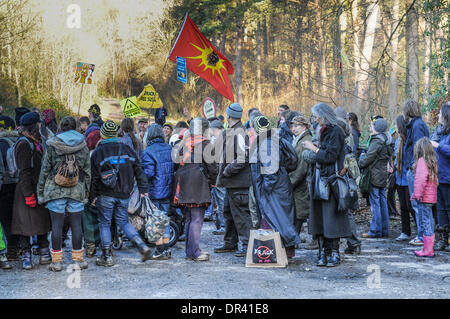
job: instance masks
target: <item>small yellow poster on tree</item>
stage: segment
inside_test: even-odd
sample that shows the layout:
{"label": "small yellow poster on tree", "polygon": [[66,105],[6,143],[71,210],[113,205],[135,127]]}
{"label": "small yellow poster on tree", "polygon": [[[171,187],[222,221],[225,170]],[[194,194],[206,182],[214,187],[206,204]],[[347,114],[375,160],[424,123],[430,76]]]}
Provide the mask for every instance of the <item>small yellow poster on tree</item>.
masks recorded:
{"label": "small yellow poster on tree", "polygon": [[159,96],[159,95],[151,84],[147,84],[137,99],[140,106],[146,108],[159,108],[163,107],[163,103]]}
{"label": "small yellow poster on tree", "polygon": [[138,104],[136,96],[133,96],[120,101],[121,108],[125,118],[133,118],[138,116],[142,114],[142,112]]}

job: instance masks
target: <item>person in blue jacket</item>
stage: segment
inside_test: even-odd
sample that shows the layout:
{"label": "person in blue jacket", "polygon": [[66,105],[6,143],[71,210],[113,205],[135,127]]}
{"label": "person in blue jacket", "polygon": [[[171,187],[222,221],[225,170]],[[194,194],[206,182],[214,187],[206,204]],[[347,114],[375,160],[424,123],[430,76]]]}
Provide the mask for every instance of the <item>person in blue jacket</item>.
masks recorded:
{"label": "person in blue jacket", "polygon": [[398,241],[405,241],[410,239],[411,233],[411,216],[415,221],[415,214],[411,204],[408,186],[406,164],[404,155],[406,136],[407,135],[406,128],[406,123],[403,115],[399,115],[395,120],[398,137],[395,144],[395,164],[396,169],[395,173],[396,177],[396,188],[400,204],[402,232],[396,239]]}
{"label": "person in blue jacket", "polygon": [[437,155],[438,169],[438,179],[437,208],[438,212],[437,216],[438,221],[436,229],[436,233],[439,235],[439,239],[435,245],[435,250],[450,252],[450,246],[448,242],[450,227],[450,103],[448,100],[442,107],[439,116],[439,123],[442,129],[439,141],[432,141],[432,144],[435,149]]}
{"label": "person in blue jacket", "polygon": [[[427,126],[422,119],[420,106],[416,101],[409,99],[404,102],[403,109],[403,113],[406,123],[407,134],[405,144],[404,156],[405,160],[405,167],[407,171],[407,179],[410,196],[412,196],[414,189],[414,173],[413,169],[414,159],[414,146],[418,140],[425,136],[429,138],[429,131]],[[423,234],[419,231],[417,235],[418,236],[410,241],[410,244],[417,246],[423,245]],[[411,200],[412,206],[417,216],[418,209],[416,200]],[[417,229],[421,229],[419,224]],[[419,219],[416,223],[420,224]]]}
{"label": "person in blue jacket", "polygon": [[[143,153],[142,162],[145,173],[148,179],[149,189],[149,197],[157,208],[165,212],[169,212],[172,187],[174,172],[174,163],[171,156],[171,147],[165,143],[163,130],[161,126],[157,124],[152,124],[147,131],[147,146]],[[171,258],[171,254],[169,246],[170,236],[170,229],[168,225],[162,238],[156,244],[156,249],[153,254],[152,259],[165,260]]]}

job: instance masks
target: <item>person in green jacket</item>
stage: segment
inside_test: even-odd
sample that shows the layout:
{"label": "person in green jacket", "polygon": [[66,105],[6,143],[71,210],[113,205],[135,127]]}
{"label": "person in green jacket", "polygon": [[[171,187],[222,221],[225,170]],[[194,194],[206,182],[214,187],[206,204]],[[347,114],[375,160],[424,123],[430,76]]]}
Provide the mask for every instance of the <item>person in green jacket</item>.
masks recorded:
{"label": "person in green jacket", "polygon": [[[38,199],[39,203],[46,203],[50,213],[52,224],[52,251],[51,249],[52,262],[48,270],[55,271],[62,271],[62,233],[64,222],[64,217],[66,210],[69,214],[70,222],[72,233],[72,261],[82,269],[87,269],[87,264],[83,258],[84,249],[82,247],[82,213],[87,202],[91,180],[91,174],[89,150],[84,139],[84,136],[76,131],[76,120],[72,117],[66,117],[61,120],[60,128],[61,132],[47,141],[47,149],[44,156],[38,186]],[[63,167],[66,163],[70,173],[70,165],[78,168],[78,179],[74,186],[62,185],[61,181],[56,178],[59,166]],[[71,164],[72,159],[76,161]]]}

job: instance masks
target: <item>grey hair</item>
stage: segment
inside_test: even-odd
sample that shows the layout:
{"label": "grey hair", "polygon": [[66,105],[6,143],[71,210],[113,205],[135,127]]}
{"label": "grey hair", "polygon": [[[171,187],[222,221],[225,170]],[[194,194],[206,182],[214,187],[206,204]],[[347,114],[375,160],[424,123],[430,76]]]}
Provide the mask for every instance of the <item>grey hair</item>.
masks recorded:
{"label": "grey hair", "polygon": [[333,109],[328,105],[324,103],[320,103],[315,105],[312,109],[312,113],[317,117],[322,119],[328,124],[337,125],[338,121],[335,113]]}

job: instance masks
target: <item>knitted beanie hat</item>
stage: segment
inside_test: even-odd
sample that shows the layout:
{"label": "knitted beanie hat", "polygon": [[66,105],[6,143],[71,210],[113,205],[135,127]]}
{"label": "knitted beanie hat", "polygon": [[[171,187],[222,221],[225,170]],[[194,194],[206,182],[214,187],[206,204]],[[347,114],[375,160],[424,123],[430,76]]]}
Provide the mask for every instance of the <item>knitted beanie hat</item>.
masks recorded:
{"label": "knitted beanie hat", "polygon": [[28,126],[38,123],[40,120],[40,115],[34,112],[28,112],[20,118],[20,125],[25,127]]}
{"label": "knitted beanie hat", "polygon": [[119,128],[119,126],[112,121],[111,120],[107,120],[102,126],[100,132],[101,136],[103,139],[107,139],[117,137]]}
{"label": "knitted beanie hat", "polygon": [[270,123],[266,117],[264,116],[257,116],[253,121],[253,126],[257,134],[259,134],[262,132],[268,131],[270,128]]}
{"label": "knitted beanie hat", "polygon": [[380,133],[384,133],[386,132],[388,128],[388,124],[386,120],[384,118],[380,118],[374,121],[373,126],[376,132]]}
{"label": "knitted beanie hat", "polygon": [[53,109],[46,109],[42,112],[42,116],[44,120],[46,125],[48,125],[52,120],[56,119],[56,117],[55,113]]}
{"label": "knitted beanie hat", "polygon": [[243,111],[242,106],[238,103],[232,103],[226,110],[226,114],[232,118],[239,119],[241,119],[243,114]]}
{"label": "knitted beanie hat", "polygon": [[290,123],[287,124],[294,124],[299,126],[303,126],[309,129],[310,127],[310,125],[309,120],[304,117],[305,116],[299,115],[301,116],[296,116],[292,119]]}

